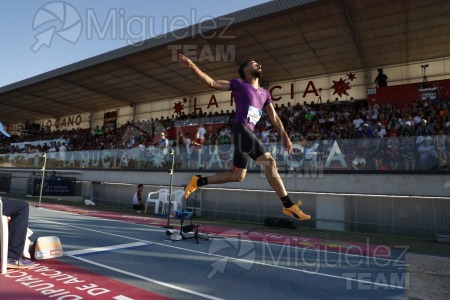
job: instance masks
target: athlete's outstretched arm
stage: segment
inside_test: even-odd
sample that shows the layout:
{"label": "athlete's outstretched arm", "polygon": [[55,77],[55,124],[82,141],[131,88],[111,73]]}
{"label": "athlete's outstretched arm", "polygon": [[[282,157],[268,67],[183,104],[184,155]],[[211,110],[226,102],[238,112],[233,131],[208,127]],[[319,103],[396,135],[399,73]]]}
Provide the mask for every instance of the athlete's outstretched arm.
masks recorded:
{"label": "athlete's outstretched arm", "polygon": [[282,139],[285,150],[289,153],[291,153],[293,149],[293,146],[291,141],[288,135],[285,130],[281,120],[277,114],[271,102],[270,104],[269,104],[265,106],[265,110],[269,118],[271,123],[275,128],[279,134]]}
{"label": "athlete's outstretched arm", "polygon": [[196,77],[204,84],[209,87],[214,89],[227,91],[230,90],[230,82],[226,80],[215,80],[213,79],[197,67],[192,61],[192,60],[180,53],[178,55],[178,61],[180,65],[191,70]]}

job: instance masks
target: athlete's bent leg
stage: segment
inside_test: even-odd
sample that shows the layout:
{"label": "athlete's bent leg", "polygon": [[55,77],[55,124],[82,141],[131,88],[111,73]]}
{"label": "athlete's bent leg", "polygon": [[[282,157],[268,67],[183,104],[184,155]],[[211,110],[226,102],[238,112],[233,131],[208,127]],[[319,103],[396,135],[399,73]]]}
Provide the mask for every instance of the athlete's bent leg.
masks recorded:
{"label": "athlete's bent leg", "polygon": [[232,171],[218,173],[208,177],[201,177],[197,175],[194,175],[185,189],[184,198],[187,199],[191,193],[195,191],[200,187],[209,184],[221,184],[229,182],[239,182],[243,180],[246,176],[247,170],[242,168],[233,167]]}
{"label": "athlete's bent leg", "polygon": [[229,182],[239,182],[243,181],[246,175],[248,169],[238,168],[234,166],[233,166],[232,170],[230,171],[218,173],[208,177],[208,184],[221,184]]}

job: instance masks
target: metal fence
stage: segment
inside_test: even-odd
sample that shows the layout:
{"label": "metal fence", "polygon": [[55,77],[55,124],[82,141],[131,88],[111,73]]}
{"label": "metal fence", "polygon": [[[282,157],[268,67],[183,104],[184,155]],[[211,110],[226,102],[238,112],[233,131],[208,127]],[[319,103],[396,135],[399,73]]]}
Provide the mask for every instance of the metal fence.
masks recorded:
{"label": "metal fence", "polygon": [[[392,235],[433,238],[438,234],[450,235],[450,198],[438,197],[413,197],[403,196],[351,194],[313,193],[290,193],[291,199],[301,199],[303,203],[301,207],[304,211],[313,216],[312,220],[301,222],[301,226],[321,229],[372,233]],[[260,190],[222,189],[216,189],[203,188],[201,194],[201,206],[202,216],[221,219],[262,223],[266,217],[282,217],[282,207],[280,201],[274,192]]]}
{"label": "metal fence", "polygon": [[[333,139],[306,141],[293,140],[294,152],[289,154],[285,151],[282,142],[275,143],[263,141],[267,149],[275,159],[280,169],[299,172],[307,170],[320,171],[348,170],[357,171],[406,171],[410,173],[433,171],[439,170],[444,174],[448,174],[450,167],[450,147],[445,147],[446,136],[407,137],[348,139]],[[125,170],[129,169],[150,170],[159,170],[168,168],[172,159],[169,148],[160,148],[153,145],[146,147],[136,147],[129,149],[88,150],[80,151],[54,152],[47,153],[47,168],[66,169],[102,169]],[[175,170],[194,170],[201,169],[213,171],[231,170],[234,145],[230,144],[231,138],[222,143],[216,142],[203,144],[199,149],[192,147],[174,147],[175,165]],[[0,155],[0,167],[7,168],[38,168],[44,164],[44,153],[10,153]],[[252,161],[248,167],[249,170],[258,170],[259,166]]]}

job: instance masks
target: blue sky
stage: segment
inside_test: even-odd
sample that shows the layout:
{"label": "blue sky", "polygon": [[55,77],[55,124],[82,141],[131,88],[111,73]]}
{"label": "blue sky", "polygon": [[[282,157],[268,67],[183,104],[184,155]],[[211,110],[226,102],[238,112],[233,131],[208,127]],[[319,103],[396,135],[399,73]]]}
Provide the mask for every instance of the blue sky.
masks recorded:
{"label": "blue sky", "polygon": [[269,1],[265,0],[245,0],[233,1],[197,0],[193,1],[179,0],[154,1],[136,0],[123,1],[113,0],[107,1],[75,0],[60,1],[21,0],[17,1],[2,1],[0,13],[0,39],[2,43],[0,50],[0,87],[14,83],[78,61],[138,42],[144,38],[150,38],[158,34],[171,31],[212,18],[260,4]]}

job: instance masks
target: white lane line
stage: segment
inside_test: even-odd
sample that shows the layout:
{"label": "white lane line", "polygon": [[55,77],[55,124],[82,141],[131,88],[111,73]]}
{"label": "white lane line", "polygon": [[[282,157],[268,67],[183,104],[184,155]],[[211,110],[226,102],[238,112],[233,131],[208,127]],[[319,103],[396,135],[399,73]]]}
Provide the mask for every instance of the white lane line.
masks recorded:
{"label": "white lane line", "polygon": [[252,261],[244,259],[227,256],[219,255],[201,251],[188,249],[180,247],[169,245],[162,243],[155,242],[138,239],[125,236],[102,231],[90,229],[78,226],[70,225],[58,222],[39,219],[41,221],[81,229],[88,231],[97,232],[103,234],[115,236],[124,238],[143,242],[147,242],[150,244],[157,245],[165,247],[177,249],[182,251],[194,253],[203,255],[208,256],[212,256],[217,257],[223,259],[227,259],[241,262],[246,263],[255,264],[264,266],[299,272],[307,274],[320,276],[343,280],[345,280],[362,283],[391,288],[400,289],[406,289],[401,286],[392,285],[353,278],[346,277],[312,271],[297,269],[291,267],[287,267],[278,265],[273,265],[262,262]]}
{"label": "white lane line", "polygon": [[116,250],[129,248],[142,246],[147,245],[151,244],[150,243],[140,242],[136,242],[134,243],[130,243],[111,246],[101,247],[96,247],[88,249],[80,250],[75,250],[67,252],[64,252],[64,255],[71,256],[82,255],[101,252],[107,252]]}
{"label": "white lane line", "polygon": [[91,261],[84,258],[79,257],[75,256],[71,256],[72,258],[91,264],[104,268],[117,272],[133,277],[160,285],[187,293],[208,299],[220,300],[223,298],[218,298],[213,296],[201,293],[191,290],[187,289],[171,284],[157,280],[147,277],[132,273],[125,271],[112,267],[102,264]]}

